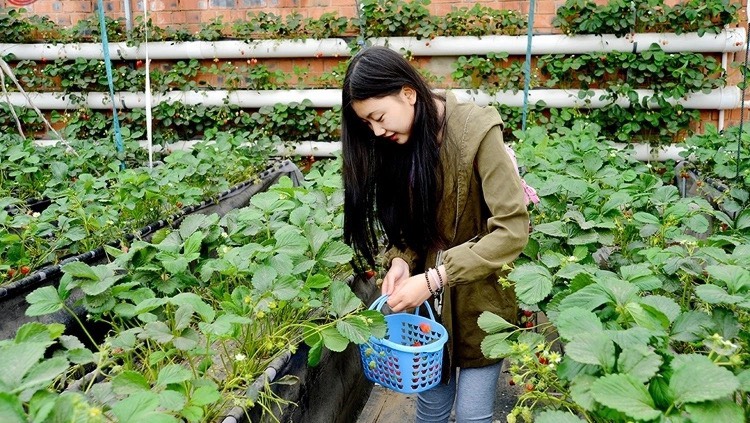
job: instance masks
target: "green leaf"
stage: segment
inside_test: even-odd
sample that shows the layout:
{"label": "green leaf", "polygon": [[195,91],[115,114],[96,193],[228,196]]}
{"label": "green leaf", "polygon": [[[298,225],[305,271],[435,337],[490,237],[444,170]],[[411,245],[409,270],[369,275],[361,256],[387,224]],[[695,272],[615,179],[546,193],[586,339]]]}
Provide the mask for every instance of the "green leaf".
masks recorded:
{"label": "green leaf", "polygon": [[174,320],[174,324],[173,326],[175,330],[180,331],[188,327],[194,313],[194,310],[191,305],[187,304],[182,305],[175,311]]}
{"label": "green leaf", "polygon": [[651,331],[645,328],[636,326],[625,330],[609,330],[605,331],[609,338],[613,340],[621,349],[623,349],[629,346],[640,345],[647,345],[652,335]]}
{"label": "green leaf", "polygon": [[160,344],[164,344],[171,341],[174,337],[169,327],[163,322],[157,321],[147,323],[144,327],[144,331],[138,336],[141,338],[145,338],[152,339]]}
{"label": "green leaf", "polygon": [[707,232],[710,226],[708,219],[702,215],[694,215],[682,220],[682,223],[689,229],[697,234],[703,234]]}
{"label": "green leaf", "polygon": [[53,286],[47,286],[35,290],[26,297],[26,301],[31,305],[26,310],[25,314],[32,317],[50,314],[58,311],[62,309],[64,303],[63,299],[59,297],[58,293]]}
{"label": "green leaf", "polygon": [[574,337],[566,346],[566,354],[579,363],[600,365],[606,370],[613,369],[615,362],[615,347],[613,342],[604,332],[598,333],[581,333]]}
{"label": "green leaf", "polygon": [[361,300],[359,300],[348,285],[339,281],[334,281],[331,286],[331,310],[336,317],[342,317],[358,309],[362,304]]}
{"label": "green leaf", "polygon": [[159,405],[159,398],[157,394],[147,391],[145,392],[139,392],[118,402],[112,406],[112,411],[119,423],[177,423],[177,418],[155,411]]}
{"label": "green leaf", "polygon": [[353,251],[349,246],[340,241],[333,241],[325,246],[321,251],[319,256],[315,258],[321,261],[321,263],[327,266],[336,266],[336,265],[349,263],[353,257]]}
{"label": "green leaf", "polygon": [[654,331],[659,331],[668,329],[670,323],[668,318],[662,313],[650,306],[642,304],[630,302],[624,307],[628,313],[633,319],[638,326]]}
{"label": "green leaf", "polygon": [[159,403],[161,408],[170,411],[177,412],[181,411],[187,402],[187,398],[182,393],[172,390],[165,390],[159,393]]}
{"label": "green leaf", "polygon": [[191,404],[202,407],[216,402],[221,399],[221,395],[215,386],[201,386],[196,389],[191,396],[190,401]]}
{"label": "green leaf", "polygon": [[47,325],[37,322],[28,322],[19,328],[14,339],[15,343],[30,342],[51,342],[53,339]]}
{"label": "green leaf", "polygon": [[170,302],[177,306],[186,305],[184,304],[190,305],[201,318],[206,322],[210,322],[214,320],[216,312],[212,306],[203,301],[201,297],[194,293],[188,292],[183,292],[171,298]]}
{"label": "green leaf", "polygon": [[739,381],[736,376],[726,369],[716,365],[706,356],[695,354],[677,355],[672,363],[673,371],[669,386],[675,396],[674,401],[678,403],[687,403],[714,400],[726,397],[739,389]]}
{"label": "green leaf", "polygon": [[566,340],[572,340],[577,334],[588,333],[597,333],[603,330],[602,324],[598,317],[593,312],[579,308],[568,308],[561,311],[554,322],[561,337]]}
{"label": "green leaf", "polygon": [[351,315],[346,318],[337,322],[336,329],[349,340],[357,344],[365,343],[370,337],[369,329],[365,321],[359,316],[353,316]]}
{"label": "green leaf", "polygon": [[573,379],[570,386],[570,394],[572,399],[578,404],[582,406],[585,410],[592,411],[596,408],[596,403],[591,393],[591,384],[598,379],[594,376],[586,374],[580,374]]}
{"label": "green leaf", "polygon": [[663,361],[661,357],[651,348],[643,346],[632,346],[624,349],[620,354],[617,366],[620,373],[626,373],[632,376],[640,382],[645,384],[656,374]]}
{"label": "green leaf", "polygon": [[568,236],[568,232],[565,223],[561,221],[556,221],[554,222],[544,223],[534,226],[534,230],[539,232],[553,237],[564,238]]}
{"label": "green leaf", "polygon": [[662,414],[659,410],[655,409],[654,403],[645,386],[631,375],[617,374],[611,374],[600,378],[591,385],[591,393],[596,400],[598,402],[605,406],[621,412],[630,417],[637,420],[654,420]]}
{"label": "green leaf", "polygon": [[618,305],[623,306],[638,299],[638,287],[628,282],[618,279],[604,276],[600,276],[596,282],[603,287],[608,294]]}
{"label": "green leaf", "polygon": [[632,218],[636,221],[644,224],[661,225],[659,218],[651,214],[644,212],[635,212]]}
{"label": "green leaf", "polygon": [[656,295],[650,295],[640,299],[641,304],[644,304],[654,308],[666,316],[671,324],[681,313],[681,307],[672,299],[664,296]]}
{"label": "green leaf", "polygon": [[4,423],[28,423],[22,404],[16,396],[8,393],[0,392],[0,420]]}
{"label": "green leaf", "polygon": [[569,295],[562,300],[560,304],[560,310],[577,307],[582,309],[591,311],[599,307],[604,304],[612,302],[612,300],[606,290],[601,285],[595,284],[585,286],[585,287]]}
{"label": "green leaf", "polygon": [[311,211],[310,207],[306,205],[302,205],[297,207],[290,212],[289,218],[289,222],[298,227],[303,227],[307,219],[310,215]]}
{"label": "green leaf", "polygon": [[640,290],[644,291],[656,289],[660,288],[663,284],[661,280],[656,276],[646,264],[635,264],[631,265],[623,266],[620,269],[620,273],[622,278],[637,286]]}
{"label": "green leaf", "polygon": [[318,226],[313,223],[310,223],[304,226],[304,232],[310,244],[313,256],[317,256],[318,253],[325,243],[329,240],[329,236],[327,232]]}
{"label": "green leaf", "polygon": [[273,285],[272,295],[278,299],[284,301],[288,301],[296,298],[299,294],[301,287],[300,281],[294,276],[288,274],[277,279]]}
{"label": "green leaf", "polygon": [[740,383],[740,389],[745,392],[750,392],[750,369],[745,369],[737,375],[737,377]]}
{"label": "green leaf", "polygon": [[728,288],[730,293],[734,294],[746,291],[750,286],[750,271],[739,266],[726,264],[720,265],[710,265],[706,267],[706,271],[714,278],[724,283]]}
{"label": "green leaf", "polygon": [[713,322],[710,316],[704,312],[691,310],[683,313],[676,318],[672,327],[671,339],[676,341],[689,342],[695,342],[703,339],[707,331],[712,330]]}
{"label": "green leaf", "polygon": [[336,352],[340,352],[345,350],[349,343],[349,340],[341,334],[339,332],[336,328],[328,327],[321,331],[321,333],[325,347],[332,351]]}
{"label": "green leaf", "polygon": [[515,283],[515,291],[519,301],[531,305],[539,303],[551,293],[553,284],[552,280],[552,276],[546,268],[534,264],[528,263],[517,267],[509,274],[508,278]]}
{"label": "green leaf", "polygon": [[332,280],[329,276],[324,274],[317,273],[312,275],[307,279],[305,283],[305,287],[312,289],[323,289],[331,285]]}
{"label": "green leaf", "polygon": [[308,365],[312,366],[316,366],[320,361],[322,355],[322,351],[324,343],[322,336],[318,341],[312,344],[308,353]]}
{"label": "green leaf", "polygon": [[511,333],[509,332],[501,332],[486,336],[481,343],[481,350],[484,356],[490,358],[505,358],[512,354],[512,344],[507,339]]}
{"label": "green leaf", "polygon": [[22,397],[23,400],[28,400],[36,390],[45,388],[53,382],[57,377],[68,369],[69,365],[68,361],[65,357],[59,356],[46,359],[32,367],[26,375],[17,390],[22,391],[26,391]]}
{"label": "green leaf", "polygon": [[505,329],[517,328],[517,326],[510,323],[500,316],[491,312],[484,311],[479,317],[477,321],[479,327],[487,333],[492,334],[507,330]]}
{"label": "green leaf", "polygon": [[193,254],[199,253],[200,251],[201,245],[204,238],[204,233],[197,231],[191,235],[184,243],[184,254],[187,256]]}
{"label": "green leaf", "polygon": [[533,420],[537,423],[581,423],[585,421],[575,415],[569,412],[559,411],[543,411]]}
{"label": "green leaf", "polygon": [[157,377],[157,385],[166,386],[170,384],[184,382],[191,379],[192,375],[189,369],[177,364],[170,364],[161,369]]}
{"label": "green leaf", "polygon": [[254,289],[255,289],[261,293],[267,292],[271,290],[274,282],[278,275],[276,271],[273,267],[265,265],[259,265],[255,270],[252,277],[251,283]]}
{"label": "green leaf", "polygon": [[192,236],[199,228],[209,225],[218,221],[218,216],[216,215],[207,216],[202,214],[190,214],[185,217],[180,224],[179,229],[179,234],[181,239],[186,240]]}
{"label": "green leaf", "polygon": [[11,389],[15,389],[20,385],[22,380],[33,366],[43,358],[49,342],[27,342],[20,344],[7,344],[0,347],[0,368],[3,369],[0,373],[0,382]]}
{"label": "green leaf", "polygon": [[277,253],[295,257],[304,255],[308,248],[308,241],[300,234],[298,229],[290,225],[279,228],[273,235],[276,242],[276,244],[274,248]]}
{"label": "green leaf", "polygon": [[695,291],[699,298],[708,303],[713,304],[736,304],[745,300],[744,296],[735,295],[731,295],[721,287],[711,284],[706,284],[695,287]]}
{"label": "green leaf", "polygon": [[138,372],[130,370],[126,370],[116,376],[112,380],[112,384],[114,392],[120,395],[129,395],[141,391],[147,391],[151,389],[150,385],[144,376]]}
{"label": "green leaf", "polygon": [[98,277],[94,271],[92,267],[85,263],[78,261],[73,261],[62,266],[61,268],[63,272],[77,278],[92,279],[97,279]]}
{"label": "green leaf", "polygon": [[692,423],[742,423],[746,422],[744,411],[737,403],[730,399],[721,399],[721,400],[693,403],[685,405],[685,410],[689,413]]}

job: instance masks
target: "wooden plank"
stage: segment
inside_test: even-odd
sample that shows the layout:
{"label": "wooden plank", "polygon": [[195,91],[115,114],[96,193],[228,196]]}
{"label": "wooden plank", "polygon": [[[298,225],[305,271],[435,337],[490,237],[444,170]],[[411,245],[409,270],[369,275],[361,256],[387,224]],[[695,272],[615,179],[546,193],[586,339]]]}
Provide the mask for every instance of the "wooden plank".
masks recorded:
{"label": "wooden plank", "polygon": [[404,422],[413,421],[416,410],[416,395],[411,395],[401,394],[376,385],[373,389],[369,398],[358,418],[357,423],[383,423]]}

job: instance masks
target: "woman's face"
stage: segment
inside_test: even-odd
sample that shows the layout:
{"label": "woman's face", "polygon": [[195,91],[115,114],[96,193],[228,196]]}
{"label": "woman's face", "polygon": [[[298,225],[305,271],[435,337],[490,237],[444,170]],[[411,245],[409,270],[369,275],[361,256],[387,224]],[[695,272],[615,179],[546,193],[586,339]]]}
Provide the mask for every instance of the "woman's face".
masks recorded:
{"label": "woman's face", "polygon": [[411,131],[415,113],[414,108],[417,98],[416,93],[411,87],[404,87],[399,93],[380,98],[373,98],[352,102],[352,108],[359,118],[369,126],[374,135],[399,144],[404,144],[408,141]]}

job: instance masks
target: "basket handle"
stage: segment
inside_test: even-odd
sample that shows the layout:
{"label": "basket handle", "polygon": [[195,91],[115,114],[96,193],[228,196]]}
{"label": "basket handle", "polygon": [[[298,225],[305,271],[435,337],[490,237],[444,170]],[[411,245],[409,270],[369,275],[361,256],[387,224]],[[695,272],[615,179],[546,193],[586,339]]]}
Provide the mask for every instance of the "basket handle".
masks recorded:
{"label": "basket handle", "polygon": [[[382,295],[373,302],[369,308],[371,310],[377,310],[379,311],[386,302],[388,298],[388,295]],[[424,304],[428,311],[431,320],[435,321],[434,315],[430,306],[426,300]],[[415,315],[418,315],[419,307],[417,307],[414,312]]]}

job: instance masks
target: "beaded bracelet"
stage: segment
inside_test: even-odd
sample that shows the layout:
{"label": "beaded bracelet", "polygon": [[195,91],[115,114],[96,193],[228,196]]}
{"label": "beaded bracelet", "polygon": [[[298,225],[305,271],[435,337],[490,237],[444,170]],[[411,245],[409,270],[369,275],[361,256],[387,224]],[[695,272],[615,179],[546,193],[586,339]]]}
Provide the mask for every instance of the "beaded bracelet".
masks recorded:
{"label": "beaded bracelet", "polygon": [[428,289],[430,293],[433,297],[437,295],[436,294],[433,290],[431,286],[431,285],[428,274],[429,273],[429,269],[428,271],[424,273]]}
{"label": "beaded bracelet", "polygon": [[444,284],[442,277],[439,270],[437,269],[432,269],[437,273],[438,281],[438,288],[436,292],[440,293],[443,290]]}

